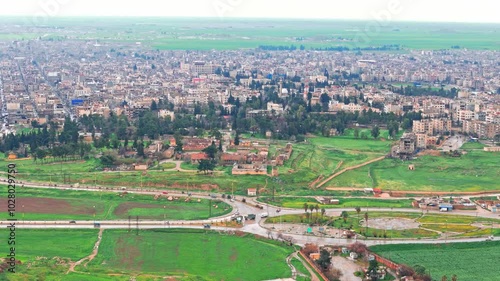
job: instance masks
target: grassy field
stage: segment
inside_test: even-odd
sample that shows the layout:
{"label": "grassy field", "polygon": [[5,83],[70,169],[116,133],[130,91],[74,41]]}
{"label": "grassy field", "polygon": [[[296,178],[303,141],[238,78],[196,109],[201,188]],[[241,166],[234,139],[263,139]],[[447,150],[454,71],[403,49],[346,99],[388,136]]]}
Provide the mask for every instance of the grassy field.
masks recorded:
{"label": "grassy field", "polygon": [[[126,219],[130,216],[138,216],[142,219],[193,220],[210,218],[210,208],[212,217],[224,215],[230,212],[231,208],[228,204],[215,200],[211,201],[217,208],[209,206],[209,200],[203,199],[198,202],[196,198],[188,202],[184,202],[186,197],[171,201],[167,200],[167,195],[155,200],[152,195],[127,194],[120,198],[117,193],[105,192],[92,192],[68,190],[17,188],[17,219],[34,220],[89,220],[96,219],[101,220]],[[6,192],[7,186],[0,185],[0,192]]]}
{"label": "grassy field", "polygon": [[[270,195],[273,187],[279,195],[330,195],[326,190],[311,188],[312,184],[316,185],[334,173],[385,155],[389,152],[392,141],[383,139],[377,140],[362,140],[353,138],[353,130],[347,130],[345,136],[333,137],[309,137],[306,143],[297,143],[293,145],[293,152],[290,159],[282,166],[278,167],[279,181],[273,182],[264,176],[232,176],[228,167],[218,167],[217,172],[212,175],[205,175],[201,173],[172,171],[150,170],[145,173],[137,171],[125,172],[95,172],[99,164],[97,160],[79,161],[67,163],[42,164],[27,160],[15,160],[18,170],[18,180],[49,182],[70,182],[90,186],[94,185],[154,188],[171,188],[225,192],[233,192],[238,195],[246,194],[246,189],[250,187],[260,188],[262,195]],[[495,179],[500,176],[500,168],[497,164],[497,153],[484,152],[475,148],[467,148],[468,153],[462,157],[436,156],[419,156],[415,160],[404,162],[393,159],[385,159],[354,170],[348,171],[329,181],[324,187],[334,187],[381,188],[385,190],[471,192],[486,190],[498,190],[500,187]],[[287,143],[278,141],[272,143],[270,147],[271,154]],[[183,163],[181,168],[195,171],[197,166]],[[408,171],[408,164],[415,165],[416,171]],[[388,132],[382,130],[382,136]],[[3,158],[0,162],[8,163]]]}
{"label": "grassy field", "polygon": [[420,265],[425,267],[429,271],[434,280],[440,280],[442,276],[447,275],[449,279],[453,274],[457,274],[458,280],[470,280],[493,281],[498,280],[498,271],[492,269],[497,268],[500,257],[500,241],[487,241],[489,242],[467,243],[460,243],[428,245],[411,244],[403,245],[381,245],[371,247],[371,250],[397,263],[406,264],[410,266]]}
{"label": "grassy field", "polygon": [[[0,280],[87,280],[91,281],[108,280],[129,280],[133,276],[138,280],[165,280],[165,276],[175,276],[175,280],[263,280],[290,277],[291,273],[284,259],[295,250],[291,247],[285,247],[279,243],[261,238],[255,238],[251,235],[236,236],[198,230],[151,230],[138,232],[140,236],[120,230],[104,230],[98,254],[94,260],[85,267],[81,265],[75,268],[76,272],[65,275],[70,263],[82,259],[90,254],[97,239],[98,230],[24,230],[17,231],[16,256],[23,264],[17,266],[17,274],[0,274]],[[241,270],[245,268],[264,268],[267,270]],[[7,235],[7,230],[1,229],[0,234]]]}
{"label": "grassy field", "polygon": [[[447,49],[457,45],[463,48],[476,49],[500,49],[499,40],[493,35],[500,28],[498,24],[423,23],[401,22],[393,22],[386,26],[380,27],[380,32],[365,32],[367,21],[303,20],[292,20],[282,19],[278,20],[250,19],[241,20],[225,18],[186,19],[176,18],[110,18],[97,20],[93,18],[49,18],[46,24],[70,31],[64,33],[48,30],[41,34],[30,34],[8,33],[0,35],[0,40],[7,40],[35,38],[43,35],[44,40],[58,40],[63,36],[67,35],[69,39],[84,40],[97,40],[109,42],[142,42],[155,49],[178,50],[208,50],[215,49],[222,50],[248,48],[255,48],[261,45],[304,46],[308,49],[312,47],[318,48],[343,46],[348,48],[367,47],[378,47],[386,45],[398,45],[403,48],[416,49]],[[2,18],[3,22],[26,24],[23,18]],[[83,27],[87,32],[77,34]]]}
{"label": "grassy field", "polygon": [[350,198],[334,197],[339,200],[339,204],[335,205],[319,204],[318,201],[313,198],[297,197],[275,197],[275,200],[273,202],[271,197],[259,197],[258,201],[264,202],[273,205],[282,207],[289,208],[303,209],[305,203],[314,205],[318,204],[319,208],[344,208],[349,207],[356,208],[354,207],[386,208],[411,208],[411,203],[412,201],[408,199],[392,200],[361,198]]}
{"label": "grassy field", "polygon": [[163,276],[169,275],[192,278],[189,280],[263,280],[287,277],[291,277],[291,273],[284,259],[293,252],[293,248],[279,245],[264,239],[256,239],[251,235],[245,235],[241,237],[229,235],[222,235],[215,232],[208,232],[192,230],[184,230],[156,231],[142,231],[139,236],[122,231],[113,231],[104,234],[99,254],[89,266],[88,272],[115,271]]}
{"label": "grassy field", "polygon": [[[492,153],[474,150],[459,158],[444,156],[420,156],[415,160],[404,162],[392,159],[387,159],[377,162],[356,170],[349,171],[330,181],[329,186],[336,186],[378,187],[384,190],[427,191],[440,191],[473,192],[488,190],[496,190],[500,189],[497,179],[500,175],[500,167],[498,164],[498,153]],[[416,171],[409,171],[408,167],[409,163],[415,165]]]}

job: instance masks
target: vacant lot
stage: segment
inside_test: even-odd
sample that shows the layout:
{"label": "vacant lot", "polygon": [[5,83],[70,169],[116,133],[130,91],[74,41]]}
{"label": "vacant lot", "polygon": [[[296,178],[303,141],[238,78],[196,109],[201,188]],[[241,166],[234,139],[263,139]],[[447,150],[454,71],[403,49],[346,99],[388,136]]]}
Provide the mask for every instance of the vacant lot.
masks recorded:
{"label": "vacant lot", "polygon": [[425,244],[420,245],[416,244],[412,245],[383,245],[370,247],[373,251],[400,264],[406,264],[410,266],[420,265],[425,267],[431,274],[434,280],[440,280],[442,276],[447,275],[449,279],[453,274],[457,274],[458,280],[470,280],[493,281],[498,280],[498,271],[496,270],[500,256],[500,241],[487,241],[489,242],[440,244],[430,245]]}

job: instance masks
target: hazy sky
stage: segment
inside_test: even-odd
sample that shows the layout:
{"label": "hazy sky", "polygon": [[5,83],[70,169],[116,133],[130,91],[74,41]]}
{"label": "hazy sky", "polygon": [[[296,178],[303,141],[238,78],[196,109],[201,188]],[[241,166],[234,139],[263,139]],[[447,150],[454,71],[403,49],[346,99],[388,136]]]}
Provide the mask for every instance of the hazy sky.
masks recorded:
{"label": "hazy sky", "polygon": [[67,16],[163,16],[194,17],[218,17],[222,18],[241,17],[286,18],[306,18],[355,19],[362,19],[369,20],[381,15],[383,19],[402,21],[440,21],[463,22],[500,22],[500,17],[498,13],[500,6],[499,0],[359,0],[215,0],[142,0],[138,1],[98,0],[0,0],[0,15],[22,15],[30,17]]}

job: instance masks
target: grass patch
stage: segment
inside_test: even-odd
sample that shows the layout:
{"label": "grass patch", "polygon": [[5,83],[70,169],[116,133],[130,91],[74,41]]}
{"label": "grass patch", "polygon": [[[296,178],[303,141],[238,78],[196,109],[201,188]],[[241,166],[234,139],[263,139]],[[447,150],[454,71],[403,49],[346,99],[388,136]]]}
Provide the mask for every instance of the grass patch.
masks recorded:
{"label": "grass patch", "polygon": [[314,205],[318,204],[319,208],[342,208],[353,207],[351,208],[359,207],[382,208],[411,208],[411,200],[407,199],[390,200],[378,199],[356,198],[343,198],[339,197],[339,204],[337,205],[323,204],[319,204],[318,201],[313,198],[295,197],[275,197],[275,200],[273,202],[271,197],[260,197],[257,201],[268,203],[280,207],[302,209],[304,208],[304,204]]}

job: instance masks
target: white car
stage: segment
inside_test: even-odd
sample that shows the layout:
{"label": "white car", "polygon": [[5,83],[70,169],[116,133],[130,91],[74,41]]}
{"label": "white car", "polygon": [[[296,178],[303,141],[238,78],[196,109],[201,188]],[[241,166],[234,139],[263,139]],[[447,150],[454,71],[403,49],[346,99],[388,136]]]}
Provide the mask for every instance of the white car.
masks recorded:
{"label": "white car", "polygon": [[267,218],[269,216],[268,213],[262,213],[261,216],[261,218]]}

